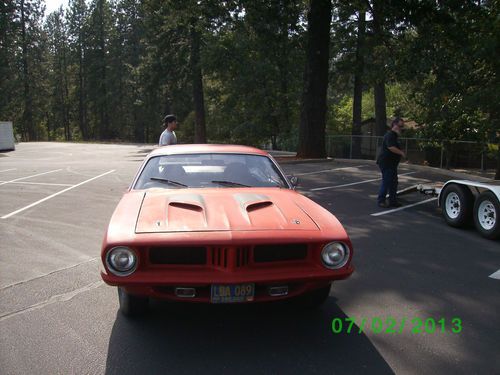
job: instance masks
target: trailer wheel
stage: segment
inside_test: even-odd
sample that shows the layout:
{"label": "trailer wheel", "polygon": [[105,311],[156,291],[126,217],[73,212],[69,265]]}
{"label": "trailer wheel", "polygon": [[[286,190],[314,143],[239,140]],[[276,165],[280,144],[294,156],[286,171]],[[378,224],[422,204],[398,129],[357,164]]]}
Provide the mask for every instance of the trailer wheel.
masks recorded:
{"label": "trailer wheel", "polygon": [[448,225],[455,227],[464,227],[470,220],[472,215],[473,203],[473,196],[471,192],[467,187],[455,184],[447,185],[442,193],[441,204],[443,216]]}
{"label": "trailer wheel", "polygon": [[481,193],[474,205],[474,222],[477,229],[483,237],[490,239],[495,239],[500,238],[500,226],[499,222],[500,216],[500,203],[494,194],[488,191]]}

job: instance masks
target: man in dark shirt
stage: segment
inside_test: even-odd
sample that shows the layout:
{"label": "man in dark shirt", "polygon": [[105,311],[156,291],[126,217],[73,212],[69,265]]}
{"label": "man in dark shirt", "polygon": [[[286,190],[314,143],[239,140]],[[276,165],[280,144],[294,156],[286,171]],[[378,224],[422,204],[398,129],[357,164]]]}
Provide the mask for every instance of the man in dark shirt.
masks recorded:
{"label": "man in dark shirt", "polygon": [[[402,205],[397,202],[396,194],[397,190],[398,180],[397,168],[400,161],[401,157],[406,158],[405,154],[402,150],[398,140],[398,138],[404,128],[404,122],[402,118],[397,118],[392,121],[390,132],[389,130],[384,137],[381,151],[377,159],[377,163],[382,173],[382,182],[379,190],[378,199],[377,198],[379,207],[399,207]],[[389,192],[389,204],[386,203],[386,196]]]}

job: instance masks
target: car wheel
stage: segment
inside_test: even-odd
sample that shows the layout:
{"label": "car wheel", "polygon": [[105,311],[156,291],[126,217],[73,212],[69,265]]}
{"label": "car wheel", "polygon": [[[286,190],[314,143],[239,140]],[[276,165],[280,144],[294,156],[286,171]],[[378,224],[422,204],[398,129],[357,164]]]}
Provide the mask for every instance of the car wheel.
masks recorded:
{"label": "car wheel", "polygon": [[131,317],[138,316],[142,315],[147,312],[148,308],[149,300],[147,297],[141,297],[128,294],[122,287],[118,287],[118,293],[120,308],[121,313],[126,316]]}
{"label": "car wheel", "polygon": [[500,238],[500,226],[499,222],[500,216],[500,204],[496,196],[488,191],[482,193],[477,199],[474,205],[474,222],[477,229],[483,237],[490,239],[495,239]]}
{"label": "car wheel", "polygon": [[470,221],[473,205],[473,196],[471,192],[467,187],[455,184],[447,185],[442,194],[441,205],[443,216],[448,225],[455,227],[462,227]]}
{"label": "car wheel", "polygon": [[299,302],[301,307],[308,309],[312,309],[317,308],[325,302],[329,296],[330,291],[331,287],[331,283],[330,285],[315,290],[307,293],[299,298]]}

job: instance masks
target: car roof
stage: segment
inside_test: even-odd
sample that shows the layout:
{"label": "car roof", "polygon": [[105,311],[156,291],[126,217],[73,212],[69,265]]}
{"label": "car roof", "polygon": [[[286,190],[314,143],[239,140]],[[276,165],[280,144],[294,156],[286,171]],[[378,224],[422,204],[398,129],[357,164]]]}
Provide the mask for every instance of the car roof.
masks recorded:
{"label": "car roof", "polygon": [[184,144],[182,145],[170,145],[156,148],[148,155],[151,157],[156,156],[185,154],[208,153],[230,153],[249,154],[253,154],[265,156],[270,156],[267,152],[254,147],[238,145],[201,144]]}

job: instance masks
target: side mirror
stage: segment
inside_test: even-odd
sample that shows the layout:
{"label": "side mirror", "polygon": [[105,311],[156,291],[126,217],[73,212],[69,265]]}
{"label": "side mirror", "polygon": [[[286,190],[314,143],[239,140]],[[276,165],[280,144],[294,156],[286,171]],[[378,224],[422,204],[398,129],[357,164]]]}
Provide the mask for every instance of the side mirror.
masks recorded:
{"label": "side mirror", "polygon": [[291,184],[294,189],[298,186],[299,180],[298,182],[298,177],[294,176],[287,176]]}

